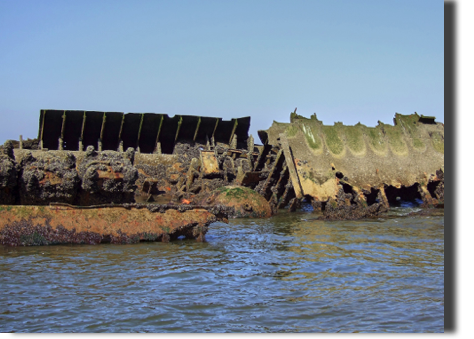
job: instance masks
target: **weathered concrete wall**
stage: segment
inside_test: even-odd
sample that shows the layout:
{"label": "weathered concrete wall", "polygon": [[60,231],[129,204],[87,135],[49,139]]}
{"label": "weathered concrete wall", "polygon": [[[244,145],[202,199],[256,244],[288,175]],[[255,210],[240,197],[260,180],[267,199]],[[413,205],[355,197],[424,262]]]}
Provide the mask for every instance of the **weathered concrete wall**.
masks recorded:
{"label": "weathered concrete wall", "polygon": [[137,187],[135,183],[138,178],[138,170],[133,165],[134,151],[131,147],[125,152],[121,152],[107,151],[97,152],[90,146],[89,146],[76,166],[81,183],[78,202],[79,205],[92,205],[112,203],[120,204],[134,202],[134,193]]}
{"label": "weathered concrete wall", "polygon": [[18,173],[18,166],[15,160],[13,147],[13,143],[8,140],[0,150],[0,204],[14,204],[18,193],[18,185],[17,181]]}
{"label": "weathered concrete wall", "polygon": [[122,153],[109,151],[97,152],[91,148],[84,152],[15,150],[15,157],[18,169],[17,176],[18,188],[17,186],[18,203],[24,205],[47,205],[52,202],[58,202],[81,205],[92,205],[114,203],[127,203],[134,202],[135,183],[138,177],[137,169],[133,167],[132,160],[134,154],[133,149]]}
{"label": "weathered concrete wall", "polygon": [[[52,203],[65,203],[78,206],[137,203],[147,204],[190,205],[225,205],[234,208],[227,215],[231,217],[269,217],[272,211],[267,200],[252,190],[244,187],[239,190],[254,195],[234,197],[235,202],[215,198],[222,193],[219,189],[231,185],[240,185],[245,173],[253,167],[254,160],[259,153],[250,154],[247,150],[232,150],[227,147],[215,146],[213,151],[202,150],[207,146],[198,144],[192,145],[178,143],[175,149],[176,154],[150,154],[136,153],[130,148],[124,152],[105,151],[97,152],[90,145],[85,152],[75,151],[14,150],[14,156],[5,160],[16,172],[10,175],[11,187],[18,197],[17,201],[9,200],[5,203],[27,205],[48,205]],[[259,180],[267,180],[265,175]],[[19,184],[15,186],[15,177]]]}
{"label": "weathered concrete wall", "polygon": [[[331,198],[336,201],[341,189],[351,192],[355,198],[360,195],[365,200],[378,191],[384,190],[408,188],[414,185],[419,185],[419,189],[415,189],[415,193],[426,201],[433,203],[431,191],[435,190],[434,186],[441,181],[437,171],[441,174],[444,169],[444,124],[435,123],[433,117],[421,117],[416,114],[408,115],[395,114],[394,126],[380,123],[375,127],[368,127],[361,124],[346,126],[339,122],[331,126],[326,126],[313,115],[309,120],[292,112],[291,123],[286,124],[274,122],[267,131],[258,131],[263,143],[282,147],[290,170],[290,175],[297,197],[310,196],[317,202],[328,202]],[[386,198],[383,191],[380,200]],[[400,196],[401,192],[391,192]]]}
{"label": "weathered concrete wall", "polygon": [[20,204],[29,205],[45,205],[54,202],[74,203],[76,199],[79,187],[80,180],[76,168],[76,159],[74,155],[68,152],[62,152],[54,153],[23,150],[20,157],[15,157],[19,165],[19,192]]}

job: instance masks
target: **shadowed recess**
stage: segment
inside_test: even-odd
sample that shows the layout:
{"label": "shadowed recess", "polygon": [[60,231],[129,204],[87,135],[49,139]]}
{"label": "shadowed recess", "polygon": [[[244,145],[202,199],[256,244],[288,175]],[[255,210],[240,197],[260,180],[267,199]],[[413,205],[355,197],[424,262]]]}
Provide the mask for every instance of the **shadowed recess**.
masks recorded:
{"label": "shadowed recess", "polygon": [[238,141],[238,147],[240,148],[244,148],[247,143],[248,136],[248,132],[250,127],[250,117],[242,117],[244,118],[240,118],[236,119],[238,124],[236,128],[235,133],[237,135]]}
{"label": "shadowed recess", "polygon": [[83,121],[84,111],[66,111],[66,115],[64,133],[64,141],[63,146],[64,150],[78,150],[79,139],[81,138]]}
{"label": "shadowed recess", "polygon": [[157,137],[159,128],[163,118],[162,114],[145,113],[143,116],[143,120],[140,132],[139,143],[140,151],[144,153],[153,153],[156,146]]}
{"label": "shadowed recess", "polygon": [[181,140],[191,142],[193,141],[196,130],[198,126],[200,116],[181,116],[182,118],[181,126],[180,126],[177,140]]}
{"label": "shadowed recess", "polygon": [[210,117],[201,117],[199,128],[197,132],[195,141],[204,144],[206,143],[206,137],[210,140],[213,135],[214,131],[216,127],[216,122],[220,121],[222,119]]}
{"label": "shadowed recess", "polygon": [[103,148],[105,150],[117,150],[119,142],[119,136],[122,125],[122,122],[124,114],[119,112],[106,112],[105,114],[106,118],[102,136]]}
{"label": "shadowed recess", "polygon": [[165,115],[163,121],[163,125],[160,133],[159,140],[161,144],[162,152],[166,154],[172,154],[174,149],[174,145],[177,131],[178,131],[178,127],[181,117],[177,115],[171,118],[167,115]]}
{"label": "shadowed recess", "polygon": [[93,145],[95,149],[99,148],[99,138],[102,143],[102,150],[117,150],[121,140],[123,144],[123,149],[140,147],[141,153],[152,153],[156,150],[157,142],[160,142],[162,152],[166,154],[172,154],[177,141],[205,143],[213,137],[220,143],[229,144],[233,136],[237,137],[239,147],[245,147],[247,142],[250,123],[250,117],[241,118],[224,121],[220,118],[185,115],[177,115],[171,118],[166,114],[144,113],[130,113],[68,110],[40,110],[38,139],[43,141],[43,148],[55,150],[59,148],[59,138],[63,135],[63,150],[79,151],[79,142],[82,137],[83,149]]}
{"label": "shadowed recess", "polygon": [[98,149],[98,141],[100,137],[100,134],[103,122],[104,112],[90,111],[86,111],[86,119],[84,124],[83,137],[83,144],[85,149],[89,146],[94,146],[95,149]]}
{"label": "shadowed recess", "polygon": [[218,142],[224,143],[226,144],[230,142],[230,137],[235,124],[235,119],[229,120],[231,121],[226,121],[221,119],[219,122],[214,134],[215,141]]}
{"label": "shadowed recess", "polygon": [[56,110],[43,110],[43,131],[42,135],[43,139],[43,147],[54,150],[58,149],[58,140],[61,134],[61,131],[64,111]]}
{"label": "shadowed recess", "polygon": [[138,135],[140,124],[141,118],[141,114],[137,113],[129,113],[125,115],[122,130],[122,136],[124,151],[130,147],[135,148],[137,147]]}

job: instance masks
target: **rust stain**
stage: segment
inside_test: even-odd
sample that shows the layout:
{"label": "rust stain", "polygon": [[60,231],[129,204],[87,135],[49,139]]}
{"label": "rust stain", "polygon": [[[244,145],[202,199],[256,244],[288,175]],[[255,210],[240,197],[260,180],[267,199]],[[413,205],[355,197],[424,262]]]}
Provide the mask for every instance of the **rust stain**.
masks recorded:
{"label": "rust stain", "polygon": [[201,151],[202,171],[206,174],[212,174],[219,173],[219,167],[214,151]]}
{"label": "rust stain", "polygon": [[62,179],[50,172],[46,171],[44,173],[44,178],[38,182],[40,183],[38,184],[43,185],[47,183],[47,182],[52,185],[62,184]]}
{"label": "rust stain", "polygon": [[161,237],[166,234],[172,238],[184,233],[187,237],[190,233],[194,237],[203,236],[207,231],[207,225],[216,220],[216,216],[205,209],[194,209],[181,212],[173,209],[169,209],[163,212],[152,212],[145,208],[131,208],[126,210],[121,207],[116,207],[85,209],[76,209],[64,206],[0,206],[0,243],[6,245],[22,245],[21,240],[31,233],[33,229],[38,229],[40,233],[48,231],[50,235],[62,231],[70,233],[69,238],[63,239],[63,243],[77,243],[73,236],[80,234],[92,234],[101,239],[107,238],[145,240],[150,240],[146,237],[151,234],[156,238]]}
{"label": "rust stain", "polygon": [[146,173],[143,169],[139,168],[138,170],[137,168],[138,173],[143,175],[147,177],[148,177],[148,173],[147,175]]}
{"label": "rust stain", "polygon": [[125,178],[124,177],[123,173],[113,171],[113,169],[109,166],[107,170],[105,171],[101,170],[97,170],[98,175],[99,179],[113,179],[117,180]]}

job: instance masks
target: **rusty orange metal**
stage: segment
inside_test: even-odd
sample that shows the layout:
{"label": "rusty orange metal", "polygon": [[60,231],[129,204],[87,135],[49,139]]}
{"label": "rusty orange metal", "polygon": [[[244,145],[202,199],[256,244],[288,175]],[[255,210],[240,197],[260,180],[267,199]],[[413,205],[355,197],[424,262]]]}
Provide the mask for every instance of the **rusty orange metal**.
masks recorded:
{"label": "rusty orange metal", "polygon": [[156,240],[173,238],[184,235],[202,239],[207,230],[208,225],[217,220],[215,215],[204,209],[197,208],[180,212],[175,209],[168,209],[163,212],[153,212],[145,208],[125,208],[121,206],[98,208],[76,208],[62,205],[56,206],[34,206],[12,205],[0,205],[0,243],[6,245],[32,245],[25,240],[37,235],[45,238],[46,245],[56,239],[58,234],[66,234],[59,243],[82,243],[85,236],[95,240],[90,243],[102,242],[106,239],[127,239],[126,243],[131,239],[135,242],[142,240]]}
{"label": "rusty orange metal", "polygon": [[125,178],[124,177],[123,173],[119,172],[115,172],[109,165],[106,171],[101,170],[97,170],[98,176],[101,179],[113,179],[117,180]]}
{"label": "rusty orange metal", "polygon": [[219,173],[219,167],[214,151],[201,151],[201,160],[202,170],[204,174],[214,174]]}

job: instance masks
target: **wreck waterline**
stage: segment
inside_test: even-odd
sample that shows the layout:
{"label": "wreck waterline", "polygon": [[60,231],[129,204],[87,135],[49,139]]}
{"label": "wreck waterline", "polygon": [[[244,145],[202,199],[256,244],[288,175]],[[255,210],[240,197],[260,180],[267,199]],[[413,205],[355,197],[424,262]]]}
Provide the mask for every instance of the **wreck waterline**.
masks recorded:
{"label": "wreck waterline", "polygon": [[[0,205],[46,206],[59,203],[77,206],[77,209],[111,204],[124,207],[134,204],[152,206],[155,210],[164,204],[182,212],[192,206],[213,206],[217,208],[206,210],[217,220],[232,217],[258,217],[267,218],[285,208],[295,212],[305,199],[311,201],[314,208],[323,212],[322,218],[328,220],[357,219],[375,217],[385,213],[398,199],[421,200],[426,208],[444,207],[444,125],[435,122],[435,117],[395,114],[393,126],[380,123],[374,128],[362,125],[348,126],[338,123],[333,126],[324,125],[314,115],[309,119],[297,115],[295,110],[290,117],[291,123],[275,123],[267,130],[258,132],[263,145],[257,145],[248,133],[250,117],[228,120],[191,116],[175,116],[171,118],[167,114],[45,110],[40,111],[38,143],[35,149],[23,149],[22,142],[14,149],[12,141],[7,141],[0,151]],[[134,230],[128,229],[126,238],[142,240],[143,225]],[[101,226],[106,239],[117,237],[115,233],[123,228],[115,223],[113,232],[106,231],[110,224]],[[174,238],[170,232],[152,232],[154,239]],[[200,220],[199,212],[196,208],[196,225],[210,224]],[[163,221],[159,220],[156,227],[163,227]],[[22,219],[30,228],[35,226]]]}
{"label": "wreck waterline", "polygon": [[182,236],[203,241],[210,223],[224,219],[216,217],[217,213],[213,213],[201,208],[191,208],[179,211],[165,206],[154,206],[151,210],[139,205],[123,206],[107,206],[87,208],[80,208],[63,204],[46,206],[0,206],[1,217],[0,222],[0,244],[12,246],[45,245],[74,244],[87,244],[91,245],[103,243],[128,244],[143,241],[161,241],[166,242]]}

